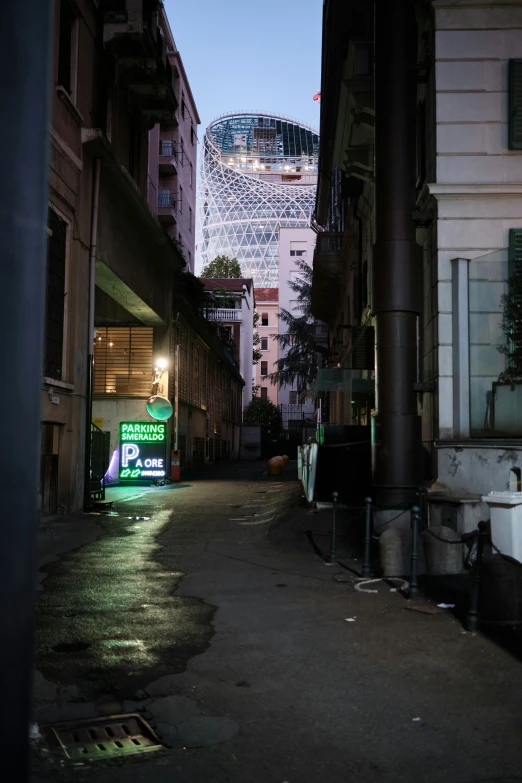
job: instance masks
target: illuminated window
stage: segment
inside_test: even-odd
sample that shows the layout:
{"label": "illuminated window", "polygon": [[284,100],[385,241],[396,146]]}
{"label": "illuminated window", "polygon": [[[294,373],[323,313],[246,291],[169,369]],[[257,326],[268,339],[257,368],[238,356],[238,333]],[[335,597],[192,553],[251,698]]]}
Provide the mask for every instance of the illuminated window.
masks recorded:
{"label": "illuminated window", "polygon": [[153,327],[102,327],[97,329],[94,347],[94,364],[93,391],[94,395],[116,395],[120,396],[149,397],[151,393],[153,362]]}

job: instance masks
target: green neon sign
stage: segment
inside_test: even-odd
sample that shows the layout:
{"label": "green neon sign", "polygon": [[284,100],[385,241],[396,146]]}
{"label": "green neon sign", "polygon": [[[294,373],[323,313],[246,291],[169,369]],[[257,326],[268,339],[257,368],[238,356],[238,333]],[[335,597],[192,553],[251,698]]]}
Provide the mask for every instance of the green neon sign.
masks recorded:
{"label": "green neon sign", "polygon": [[155,422],[154,423],[148,422],[144,423],[138,422],[120,422],[120,440],[121,442],[162,443],[166,443],[167,426],[165,423]]}
{"label": "green neon sign", "polygon": [[120,422],[120,451],[119,478],[124,481],[139,480],[147,480],[159,478],[163,478],[167,475],[166,458],[167,424],[158,422]]}

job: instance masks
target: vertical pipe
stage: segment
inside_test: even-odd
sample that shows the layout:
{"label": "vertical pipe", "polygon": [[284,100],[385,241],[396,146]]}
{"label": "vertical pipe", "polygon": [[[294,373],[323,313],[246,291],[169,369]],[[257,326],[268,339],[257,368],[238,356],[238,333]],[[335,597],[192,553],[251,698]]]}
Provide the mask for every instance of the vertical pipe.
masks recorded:
{"label": "vertical pipe", "polygon": [[478,527],[477,553],[475,563],[470,573],[471,585],[470,608],[466,617],[466,631],[475,632],[479,629],[480,620],[479,615],[480,581],[485,539],[487,534],[487,522],[481,521]]}
{"label": "vertical pipe", "polygon": [[330,563],[334,563],[336,559],[336,519],[337,511],[338,493],[333,491],[332,496],[332,519],[331,538],[331,542]]}
{"label": "vertical pipe", "polygon": [[371,577],[371,509],[372,499],[368,497],[365,500],[365,525],[364,548],[364,558],[362,572],[362,577]]}
{"label": "vertical pipe", "polygon": [[95,287],[96,261],[98,226],[101,159],[97,157],[94,161],[90,243],[89,268],[89,296],[87,360],[86,399],[85,446],[84,485],[84,508],[88,508],[90,504],[91,441],[92,401],[93,371],[94,363],[93,348],[95,313]]}
{"label": "vertical pipe", "polygon": [[411,511],[411,527],[412,531],[411,552],[411,561],[410,580],[409,599],[413,601],[417,599],[419,594],[418,581],[418,539],[420,515],[420,510],[418,506],[414,506]]}
{"label": "vertical pipe", "polygon": [[375,144],[376,166],[375,198],[376,212],[376,240],[373,256],[372,308],[375,315],[376,339],[376,413],[372,421],[373,477],[378,503],[390,505],[414,500],[414,493],[421,480],[421,432],[414,386],[417,376],[417,318],[420,311],[420,249],[416,243],[413,217],[416,201],[415,179],[416,123],[416,47],[417,35],[413,0],[375,0],[375,90],[376,118]]}
{"label": "vertical pipe", "polygon": [[28,777],[28,751],[33,635],[33,603],[35,592],[35,547],[38,518],[38,486],[40,451],[40,414],[45,298],[46,235],[47,217],[52,30],[52,3],[48,0],[18,0],[2,4],[2,22],[0,26],[0,99],[4,120],[0,125],[0,286],[1,293],[0,326],[5,349],[0,354],[0,404],[3,415],[2,432],[5,446],[0,453],[0,522],[2,529],[2,546],[0,550],[0,587],[2,599],[0,606],[0,691],[2,695],[0,722],[6,776],[10,783],[25,783]]}

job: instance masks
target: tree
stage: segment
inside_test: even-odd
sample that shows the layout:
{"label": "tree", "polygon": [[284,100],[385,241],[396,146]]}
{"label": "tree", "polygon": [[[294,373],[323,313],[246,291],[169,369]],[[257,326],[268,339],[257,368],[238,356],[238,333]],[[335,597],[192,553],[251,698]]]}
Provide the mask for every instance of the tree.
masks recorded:
{"label": "tree", "polygon": [[499,350],[507,356],[507,368],[501,375],[501,380],[511,382],[522,377],[522,260],[515,259],[511,275],[508,281],[508,292],[502,296],[502,328],[507,338],[507,345],[500,346]]}
{"label": "tree", "polygon": [[237,279],[242,277],[241,268],[237,258],[229,258],[228,256],[218,255],[216,258],[204,267],[202,271],[201,277],[206,278],[224,278],[229,279],[233,278]]}
{"label": "tree", "polygon": [[312,267],[303,260],[299,260],[295,262],[299,270],[300,277],[287,283],[293,292],[297,294],[297,309],[302,315],[282,309],[279,314],[279,318],[286,328],[278,335],[272,335],[278,342],[280,347],[286,354],[276,361],[277,369],[269,375],[270,381],[279,388],[296,385],[300,399],[314,395],[313,388],[317,376],[318,364],[317,353],[319,349],[316,343],[316,322],[311,312],[312,274]]}
{"label": "tree", "polygon": [[259,313],[254,312],[253,321],[254,332],[253,333],[253,364],[257,365],[262,355],[258,347],[256,347],[260,345],[261,339],[256,329],[259,319]]}
{"label": "tree", "polygon": [[276,437],[280,433],[282,425],[281,414],[279,408],[266,398],[254,397],[244,411],[243,418],[245,423],[257,424],[266,432]]}

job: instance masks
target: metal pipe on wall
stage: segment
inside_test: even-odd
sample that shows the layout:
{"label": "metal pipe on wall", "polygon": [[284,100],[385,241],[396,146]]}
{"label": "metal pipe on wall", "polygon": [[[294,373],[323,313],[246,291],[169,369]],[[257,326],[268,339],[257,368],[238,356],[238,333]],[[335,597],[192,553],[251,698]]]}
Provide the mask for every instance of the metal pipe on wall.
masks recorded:
{"label": "metal pipe on wall", "polygon": [[413,217],[416,201],[416,58],[417,36],[414,0],[375,0],[375,94],[376,116],[375,144],[376,166],[376,242],[374,246],[372,307],[376,323],[376,413],[372,422],[373,478],[379,504],[393,504],[411,500],[421,480],[421,421],[417,413],[417,398],[414,388],[417,377],[417,318],[420,311],[420,282],[421,262],[420,249],[415,240],[415,226]]}
{"label": "metal pipe on wall", "polygon": [[85,442],[84,487],[84,507],[88,508],[90,501],[90,480],[91,458],[91,432],[94,358],[93,351],[95,315],[95,287],[99,205],[99,199],[101,164],[101,158],[95,158],[93,166],[93,183],[89,263],[89,301],[87,358],[86,399]]}
{"label": "metal pipe on wall", "polygon": [[2,4],[2,23],[0,27],[0,70],[4,74],[0,86],[0,98],[4,119],[0,126],[0,284],[3,302],[0,311],[0,328],[4,343],[0,358],[0,402],[3,415],[2,429],[3,447],[0,453],[0,523],[2,527],[2,546],[0,550],[0,584],[2,599],[0,607],[0,690],[2,697],[0,728],[3,746],[8,755],[3,761],[6,778],[12,783],[25,783],[29,773],[28,734],[30,711],[36,559],[36,534],[39,516],[38,489],[41,443],[40,407],[42,381],[48,193],[49,137],[53,3],[48,0],[19,0]]}

